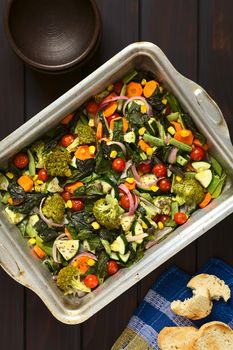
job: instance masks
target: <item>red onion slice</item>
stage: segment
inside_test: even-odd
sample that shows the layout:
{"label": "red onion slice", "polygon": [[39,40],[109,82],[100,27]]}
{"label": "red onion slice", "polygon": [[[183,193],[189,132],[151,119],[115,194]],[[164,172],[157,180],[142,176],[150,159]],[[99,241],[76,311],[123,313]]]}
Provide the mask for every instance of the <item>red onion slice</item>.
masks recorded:
{"label": "red onion slice", "polygon": [[115,144],[119,146],[122,150],[125,156],[126,154],[126,149],[125,145],[121,142],[115,141],[111,141],[107,142],[107,145],[110,145]]}
{"label": "red onion slice", "polygon": [[139,199],[137,195],[134,195],[135,200],[134,203],[134,210],[135,212],[137,208],[139,203]]}
{"label": "red onion slice", "polygon": [[177,147],[173,147],[170,152],[168,158],[168,163],[173,164],[177,161],[176,160],[178,149]]}
{"label": "red onion slice", "polygon": [[39,209],[39,213],[38,213],[43,221],[49,226],[47,227],[63,227],[64,224],[58,224],[54,222],[50,219],[47,219],[44,215],[42,211],[42,207],[45,199],[44,197],[41,201]]}
{"label": "red onion slice", "polygon": [[134,165],[133,163],[131,167],[132,171],[132,172],[136,182],[140,183],[140,177],[136,169],[135,163]]}
{"label": "red onion slice", "polygon": [[130,168],[132,164],[132,160],[128,160],[126,163],[125,168],[120,177],[121,179],[127,177],[127,172],[129,168]]}
{"label": "red onion slice", "polygon": [[165,145],[166,144],[168,144],[171,137],[169,135],[165,135],[164,138]]}
{"label": "red onion slice", "polygon": [[117,96],[106,100],[102,102],[101,103],[99,107],[99,109],[101,109],[107,104],[111,102],[112,102],[120,100],[128,100],[129,98],[125,96]]}
{"label": "red onion slice", "polygon": [[71,265],[80,257],[85,256],[89,257],[89,258],[97,261],[97,259],[96,255],[95,255],[91,253],[86,251],[87,252],[82,252],[77,254],[72,260],[69,264],[70,265]]}
{"label": "red onion slice", "polygon": [[135,206],[132,194],[131,193],[127,187],[123,184],[122,184],[118,186],[120,187],[119,188],[123,191],[124,191],[127,196],[128,196],[129,200],[129,208],[128,215],[133,215],[135,211]]}
{"label": "red onion slice", "polygon": [[143,233],[143,234],[133,236],[127,235],[126,238],[128,242],[132,242],[137,241],[143,239],[149,235],[147,233]]}
{"label": "red onion slice", "polygon": [[145,98],[141,96],[134,96],[136,97],[129,98],[124,105],[123,110],[123,115],[125,115],[127,105],[132,101],[135,100],[139,100],[143,101],[146,106],[147,112],[148,115],[150,116],[154,115],[153,114],[152,110],[150,106],[147,102]]}

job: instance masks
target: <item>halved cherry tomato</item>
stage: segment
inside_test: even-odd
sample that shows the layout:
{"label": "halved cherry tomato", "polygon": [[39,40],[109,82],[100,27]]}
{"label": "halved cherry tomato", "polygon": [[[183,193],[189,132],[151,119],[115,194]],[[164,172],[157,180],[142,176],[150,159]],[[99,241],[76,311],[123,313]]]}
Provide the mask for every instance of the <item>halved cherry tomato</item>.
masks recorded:
{"label": "halved cherry tomato", "polygon": [[48,181],[49,176],[46,170],[44,169],[40,169],[38,172],[38,179],[44,182]]}
{"label": "halved cherry tomato", "polygon": [[203,159],[205,155],[205,154],[204,150],[200,147],[194,147],[190,154],[190,156],[191,160],[195,161],[199,161],[203,160]]}
{"label": "halved cherry tomato", "polygon": [[166,105],[165,115],[169,115],[172,111],[171,112],[171,108],[169,104]]}
{"label": "halved cherry tomato", "polygon": [[120,94],[123,84],[124,83],[120,81],[120,82],[115,83],[114,86],[114,91],[115,91],[117,95],[121,95]]}
{"label": "halved cherry tomato", "polygon": [[72,142],[73,144],[73,142],[75,138],[72,134],[67,134],[63,136],[61,140],[61,143],[63,147],[68,147]]}
{"label": "halved cherry tomato", "polygon": [[119,203],[121,207],[125,209],[126,210],[128,210],[130,206],[129,198],[125,193],[120,199]]}
{"label": "halved cherry tomato", "polygon": [[61,195],[64,201],[66,202],[71,199],[72,195],[70,192],[66,191],[65,191],[61,193]]}
{"label": "halved cherry tomato", "polygon": [[84,204],[82,200],[80,199],[73,199],[72,202],[72,209],[71,207],[72,211],[76,212],[79,211],[80,211],[84,208]]}
{"label": "halved cherry tomato", "polygon": [[13,161],[14,165],[19,169],[23,169],[28,165],[29,161],[29,159],[27,155],[23,153],[19,153],[14,157]]}
{"label": "halved cherry tomato", "polygon": [[186,213],[182,212],[179,212],[175,213],[174,217],[174,221],[179,225],[181,225],[185,223],[188,219],[188,215],[187,217]]}
{"label": "halved cherry tomato", "polygon": [[112,163],[112,167],[115,172],[119,173],[123,172],[123,171],[125,168],[125,161],[121,158],[115,158],[113,162]]}
{"label": "halved cherry tomato", "polygon": [[99,283],[98,277],[96,275],[90,274],[86,276],[84,280],[84,283],[87,287],[92,289],[97,287]]}
{"label": "halved cherry tomato", "polygon": [[164,224],[169,218],[169,216],[168,215],[158,214],[153,218],[153,222],[154,220],[157,224],[159,221],[162,222]]}
{"label": "halved cherry tomato", "polygon": [[119,267],[116,261],[112,260],[108,261],[107,265],[108,275],[112,275],[116,273],[119,269]]}
{"label": "halved cherry tomato", "polygon": [[87,112],[91,114],[95,114],[97,113],[99,108],[95,101],[91,101],[87,103],[86,108]]}
{"label": "halved cherry tomato", "polygon": [[111,120],[118,118],[122,118],[121,117],[118,113],[114,113],[114,114],[107,118],[108,124],[110,124]]}
{"label": "halved cherry tomato", "polygon": [[169,179],[165,178],[166,179],[162,179],[158,182],[158,186],[162,192],[169,192],[169,191],[171,187],[171,183]]}
{"label": "halved cherry tomato", "polygon": [[150,163],[147,164],[143,163],[138,166],[138,170],[142,172],[144,174],[149,173],[151,169],[151,167]]}
{"label": "halved cherry tomato", "polygon": [[167,175],[167,169],[165,165],[160,163],[159,163],[155,165],[152,170],[153,174],[157,176],[158,178],[161,177],[166,177]]}

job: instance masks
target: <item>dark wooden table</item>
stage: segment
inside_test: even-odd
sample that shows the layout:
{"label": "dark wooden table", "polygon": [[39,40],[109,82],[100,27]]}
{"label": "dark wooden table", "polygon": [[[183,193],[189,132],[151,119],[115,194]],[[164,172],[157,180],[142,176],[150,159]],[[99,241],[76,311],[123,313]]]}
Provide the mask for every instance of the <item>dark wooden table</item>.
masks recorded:
{"label": "dark wooden table", "polygon": [[[103,36],[101,46],[91,61],[81,70],[62,76],[52,76],[40,74],[29,69],[13,54],[7,42],[2,25],[0,29],[0,139],[7,135],[67,90],[125,46],[135,41],[146,40],[159,45],[180,72],[201,84],[220,105],[233,136],[233,0],[97,0],[103,22]],[[56,321],[36,295],[15,282],[0,269],[0,350],[7,350],[85,350],[108,350],[126,325],[132,313],[140,302],[152,283],[167,266],[175,263],[191,274],[210,257],[218,256],[233,266],[233,237],[232,232],[233,216],[230,216],[186,248],[83,324],[75,326],[68,326]],[[0,0],[1,23],[4,5],[4,0]]]}

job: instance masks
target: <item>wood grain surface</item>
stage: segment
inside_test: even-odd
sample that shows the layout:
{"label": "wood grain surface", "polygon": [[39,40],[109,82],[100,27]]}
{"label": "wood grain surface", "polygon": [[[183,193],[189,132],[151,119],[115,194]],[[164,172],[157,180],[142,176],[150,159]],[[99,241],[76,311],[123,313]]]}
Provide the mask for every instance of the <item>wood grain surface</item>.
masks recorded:
{"label": "wood grain surface", "polygon": [[[1,121],[0,140],[58,97],[128,44],[137,41],[150,41],[160,46],[176,68],[183,74],[203,86],[221,107],[233,138],[233,101],[232,97],[233,83],[233,0],[225,0],[96,0],[102,17],[103,29],[101,44],[92,58],[81,68],[64,75],[41,74],[26,67],[12,52],[7,42],[3,27],[4,0],[0,0],[0,115]],[[1,268],[0,273],[0,308],[1,312],[0,331],[1,340],[0,350],[105,350],[110,350],[111,346],[124,328],[133,312],[159,274],[171,264],[176,264],[191,274],[210,257],[219,257],[233,265],[233,237],[232,232],[233,218],[232,214],[195,242],[188,246],[107,306],[81,325],[73,326],[64,325],[54,318],[35,294],[16,283]]]}

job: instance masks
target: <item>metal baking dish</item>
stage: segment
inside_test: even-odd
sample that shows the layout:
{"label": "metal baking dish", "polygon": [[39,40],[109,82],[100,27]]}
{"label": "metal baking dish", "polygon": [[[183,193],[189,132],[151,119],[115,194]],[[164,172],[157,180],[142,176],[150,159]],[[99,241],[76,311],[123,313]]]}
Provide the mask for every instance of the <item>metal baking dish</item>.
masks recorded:
{"label": "metal baking dish", "polygon": [[15,153],[39,137],[47,130],[55,125],[67,114],[76,109],[89,97],[105,88],[105,86],[119,79],[130,69],[134,67],[139,69],[148,70],[155,74],[158,79],[164,83],[166,87],[175,93],[185,110],[189,112],[200,129],[208,138],[211,152],[221,162],[227,173],[228,179],[222,195],[204,209],[195,212],[186,224],[178,228],[165,240],[158,245],[153,247],[146,252],[144,258],[130,268],[121,270],[93,292],[81,299],[64,297],[52,280],[50,273],[30,252],[27,242],[23,239],[16,226],[9,223],[3,212],[3,206],[0,207],[0,263],[7,273],[18,282],[34,291],[43,301],[54,316],[62,322],[69,324],[77,324],[86,320],[157,267],[197,238],[228,215],[233,212],[233,188],[232,184],[233,172],[233,147],[230,140],[228,128],[221,112],[216,104],[200,86],[178,73],[161,50],[152,43],[140,42],[127,47],[66,93],[6,138],[0,144],[0,167],[2,168]]}

